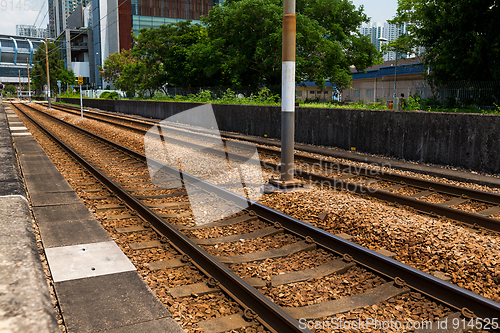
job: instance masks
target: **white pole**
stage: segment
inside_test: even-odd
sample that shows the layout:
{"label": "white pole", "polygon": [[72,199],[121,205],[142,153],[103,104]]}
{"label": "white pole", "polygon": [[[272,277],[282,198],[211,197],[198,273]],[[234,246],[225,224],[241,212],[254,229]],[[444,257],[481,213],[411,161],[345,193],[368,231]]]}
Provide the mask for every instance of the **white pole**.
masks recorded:
{"label": "white pole", "polygon": [[83,108],[82,93],[82,85],[80,85],[80,96],[81,112],[81,120],[83,120]]}
{"label": "white pole", "polygon": [[282,65],[282,124],[281,167],[281,180],[285,183],[294,181],[294,129],[295,107],[295,56],[296,34],[295,0],[284,0],[283,25]]}

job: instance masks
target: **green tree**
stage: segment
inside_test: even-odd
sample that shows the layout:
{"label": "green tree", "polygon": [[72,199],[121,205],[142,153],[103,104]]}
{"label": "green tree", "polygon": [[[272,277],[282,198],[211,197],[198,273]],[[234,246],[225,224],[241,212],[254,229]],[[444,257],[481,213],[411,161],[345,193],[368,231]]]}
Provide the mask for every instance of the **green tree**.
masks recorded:
{"label": "green tree", "polygon": [[[43,86],[47,83],[46,68],[46,64],[45,43],[42,43],[34,55],[33,64],[32,73],[31,71],[32,79],[33,89],[43,89]],[[55,90],[57,87],[57,82],[63,70],[63,62],[59,56],[59,52],[57,46],[52,42],[47,43],[49,63],[50,82],[51,90]]]}
{"label": "green tree", "polygon": [[429,77],[430,83],[436,85],[454,81],[469,80],[473,81],[500,80],[500,33],[500,5],[498,0],[398,0],[398,8],[394,23],[410,22],[408,29],[409,33],[404,39],[398,42],[408,48],[424,47],[424,61],[432,71]]}
{"label": "green tree", "polygon": [[[282,0],[234,0],[225,2],[222,6],[214,8],[203,21],[207,26],[209,39],[217,51],[211,51],[211,63],[204,67],[207,75],[218,74],[224,84],[245,87],[257,87],[261,85],[278,85],[281,81],[282,7]],[[358,28],[362,23],[369,21],[361,6],[358,10],[349,0],[297,0],[297,36],[296,71],[297,81],[308,80],[315,81],[322,85],[327,77],[342,87],[348,86],[351,79],[350,66],[354,65],[358,70],[362,70],[376,62],[380,55],[367,37],[359,35]]]}
{"label": "green tree", "polygon": [[188,87],[189,86],[198,86],[204,83],[204,77],[203,68],[195,65],[192,58],[192,46],[206,41],[207,36],[206,29],[199,24],[193,24],[189,20],[161,26],[155,29],[141,29],[136,41],[136,45],[133,49],[133,54],[144,62],[149,72],[149,88],[155,88],[162,89],[165,84],[172,86]]}
{"label": "green tree", "polygon": [[[75,73],[71,70],[67,70],[66,68],[62,68],[62,69],[59,76],[57,78],[56,83],[57,85],[57,80],[60,80],[62,86],[65,86],[66,84],[71,85],[75,84],[75,83],[77,80],[76,76],[75,78]],[[52,82],[51,85],[52,87]]]}
{"label": "green tree", "polygon": [[13,95],[16,94],[17,90],[16,86],[11,84],[4,86],[4,92],[7,94]]}
{"label": "green tree", "polygon": [[[203,26],[187,21],[161,26],[155,29],[142,29],[135,39],[132,51],[110,56],[102,69],[102,77],[123,90],[138,91],[139,95],[161,90],[168,86],[192,87],[209,86],[226,86],[255,89],[263,86],[278,86],[281,82],[281,61],[283,4],[281,0],[226,0],[223,5],[215,7],[206,17],[202,18]],[[349,85],[352,78],[350,67],[354,66],[360,71],[380,60],[380,54],[368,38],[358,33],[358,27],[368,20],[361,6],[358,10],[349,0],[297,0],[297,37],[296,70],[297,83],[306,80],[316,81],[321,87],[328,78],[341,88]]]}
{"label": "green tree", "polygon": [[131,50],[122,50],[122,53],[113,53],[105,60],[104,65],[100,70],[101,76],[106,82],[112,82],[115,87],[126,92],[127,97],[133,97],[138,86],[139,78],[137,68],[141,60],[133,56]]}

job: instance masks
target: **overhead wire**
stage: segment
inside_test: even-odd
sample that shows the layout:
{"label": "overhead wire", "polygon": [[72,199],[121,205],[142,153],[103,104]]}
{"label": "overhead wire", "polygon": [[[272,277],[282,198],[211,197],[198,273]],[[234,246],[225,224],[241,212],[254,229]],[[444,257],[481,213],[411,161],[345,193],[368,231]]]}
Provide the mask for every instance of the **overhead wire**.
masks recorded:
{"label": "overhead wire", "polygon": [[[94,25],[92,26],[92,30],[104,19],[109,15],[114,12],[128,0],[124,0],[111,11],[110,11],[104,16]],[[86,33],[87,29],[82,29],[82,32],[78,34],[66,42],[66,43],[70,42],[78,37],[83,34]],[[62,45],[60,46],[55,46],[57,47],[53,49],[46,55],[48,55],[55,51],[64,49],[67,47]],[[39,62],[45,61],[45,59],[41,60],[32,62],[32,65]],[[103,28],[105,29],[99,29],[99,33],[107,29],[107,27]],[[49,10],[48,9],[44,17],[48,14]],[[43,18],[42,21],[43,23]]]}

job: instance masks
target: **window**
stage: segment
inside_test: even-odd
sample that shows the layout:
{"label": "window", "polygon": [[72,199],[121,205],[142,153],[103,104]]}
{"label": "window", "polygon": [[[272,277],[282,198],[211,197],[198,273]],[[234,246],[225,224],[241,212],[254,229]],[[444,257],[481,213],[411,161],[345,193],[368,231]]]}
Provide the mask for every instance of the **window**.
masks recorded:
{"label": "window", "polygon": [[354,97],[360,97],[360,90],[355,90],[354,95]]}
{"label": "window", "polygon": [[318,94],[321,94],[321,91],[317,91]]}
{"label": "window", "polygon": [[[310,91],[310,94],[313,95],[316,93],[314,91]],[[49,72],[49,74],[50,74],[50,73]]]}
{"label": "window", "polygon": [[369,99],[373,99],[373,89],[367,89],[366,92],[366,97]]}
{"label": "window", "polygon": [[300,90],[298,91],[296,91],[297,98],[298,97],[302,97],[302,91]]}

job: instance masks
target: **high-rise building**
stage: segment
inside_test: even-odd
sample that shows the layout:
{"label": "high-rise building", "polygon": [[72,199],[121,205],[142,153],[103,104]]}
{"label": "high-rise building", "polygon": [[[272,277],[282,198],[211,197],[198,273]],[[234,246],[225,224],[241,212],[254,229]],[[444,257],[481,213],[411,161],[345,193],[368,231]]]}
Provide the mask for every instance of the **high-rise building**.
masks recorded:
{"label": "high-rise building", "polygon": [[[97,0],[92,0],[93,57],[95,66],[103,66],[105,61],[110,54],[117,52],[123,49],[130,49],[132,46],[132,33],[138,34],[140,29],[145,28],[156,28],[161,25],[188,20],[199,23],[201,15],[206,16],[213,6],[223,1],[215,0]],[[95,70],[95,78],[90,82],[95,82],[97,86],[105,86],[100,77],[98,70]]]}
{"label": "high-rise building", "polygon": [[[407,32],[408,23],[402,24],[394,24],[375,22],[370,22],[369,24],[365,24],[359,28],[359,33],[365,36],[370,36],[372,42],[377,48],[377,50],[381,51],[381,47],[384,42],[382,42],[378,39],[385,38],[389,42],[393,41],[397,39],[402,35],[406,34]],[[385,61],[392,60],[396,59],[396,51],[391,51],[383,55]],[[398,52],[398,59],[407,58],[407,54]]]}
{"label": "high-rise building", "polygon": [[16,36],[31,37],[39,38],[44,39],[47,34],[47,30],[44,28],[37,28],[36,26],[32,25],[16,25]]}
{"label": "high-rise building", "polygon": [[67,23],[67,18],[81,5],[86,6],[91,0],[48,0],[49,9],[49,19],[48,28],[50,37],[54,37],[58,36],[66,29]]}
{"label": "high-rise building", "polygon": [[56,28],[63,25],[58,21],[64,21],[65,26],[57,35],[57,40],[66,47],[61,47],[61,56],[67,69],[73,70],[77,76],[83,76],[85,82],[99,89],[106,87],[107,83],[101,80],[99,69],[110,54],[130,49],[132,45],[132,33],[137,34],[141,28],[155,28],[165,24],[189,20],[199,24],[201,15],[207,15],[211,8],[223,1],[215,0],[93,0],[86,6],[80,5],[74,8],[69,5],[70,1],[84,1],[82,0],[50,0],[56,4],[67,3],[66,8],[72,9],[72,14],[63,20],[60,16],[55,16]]}

